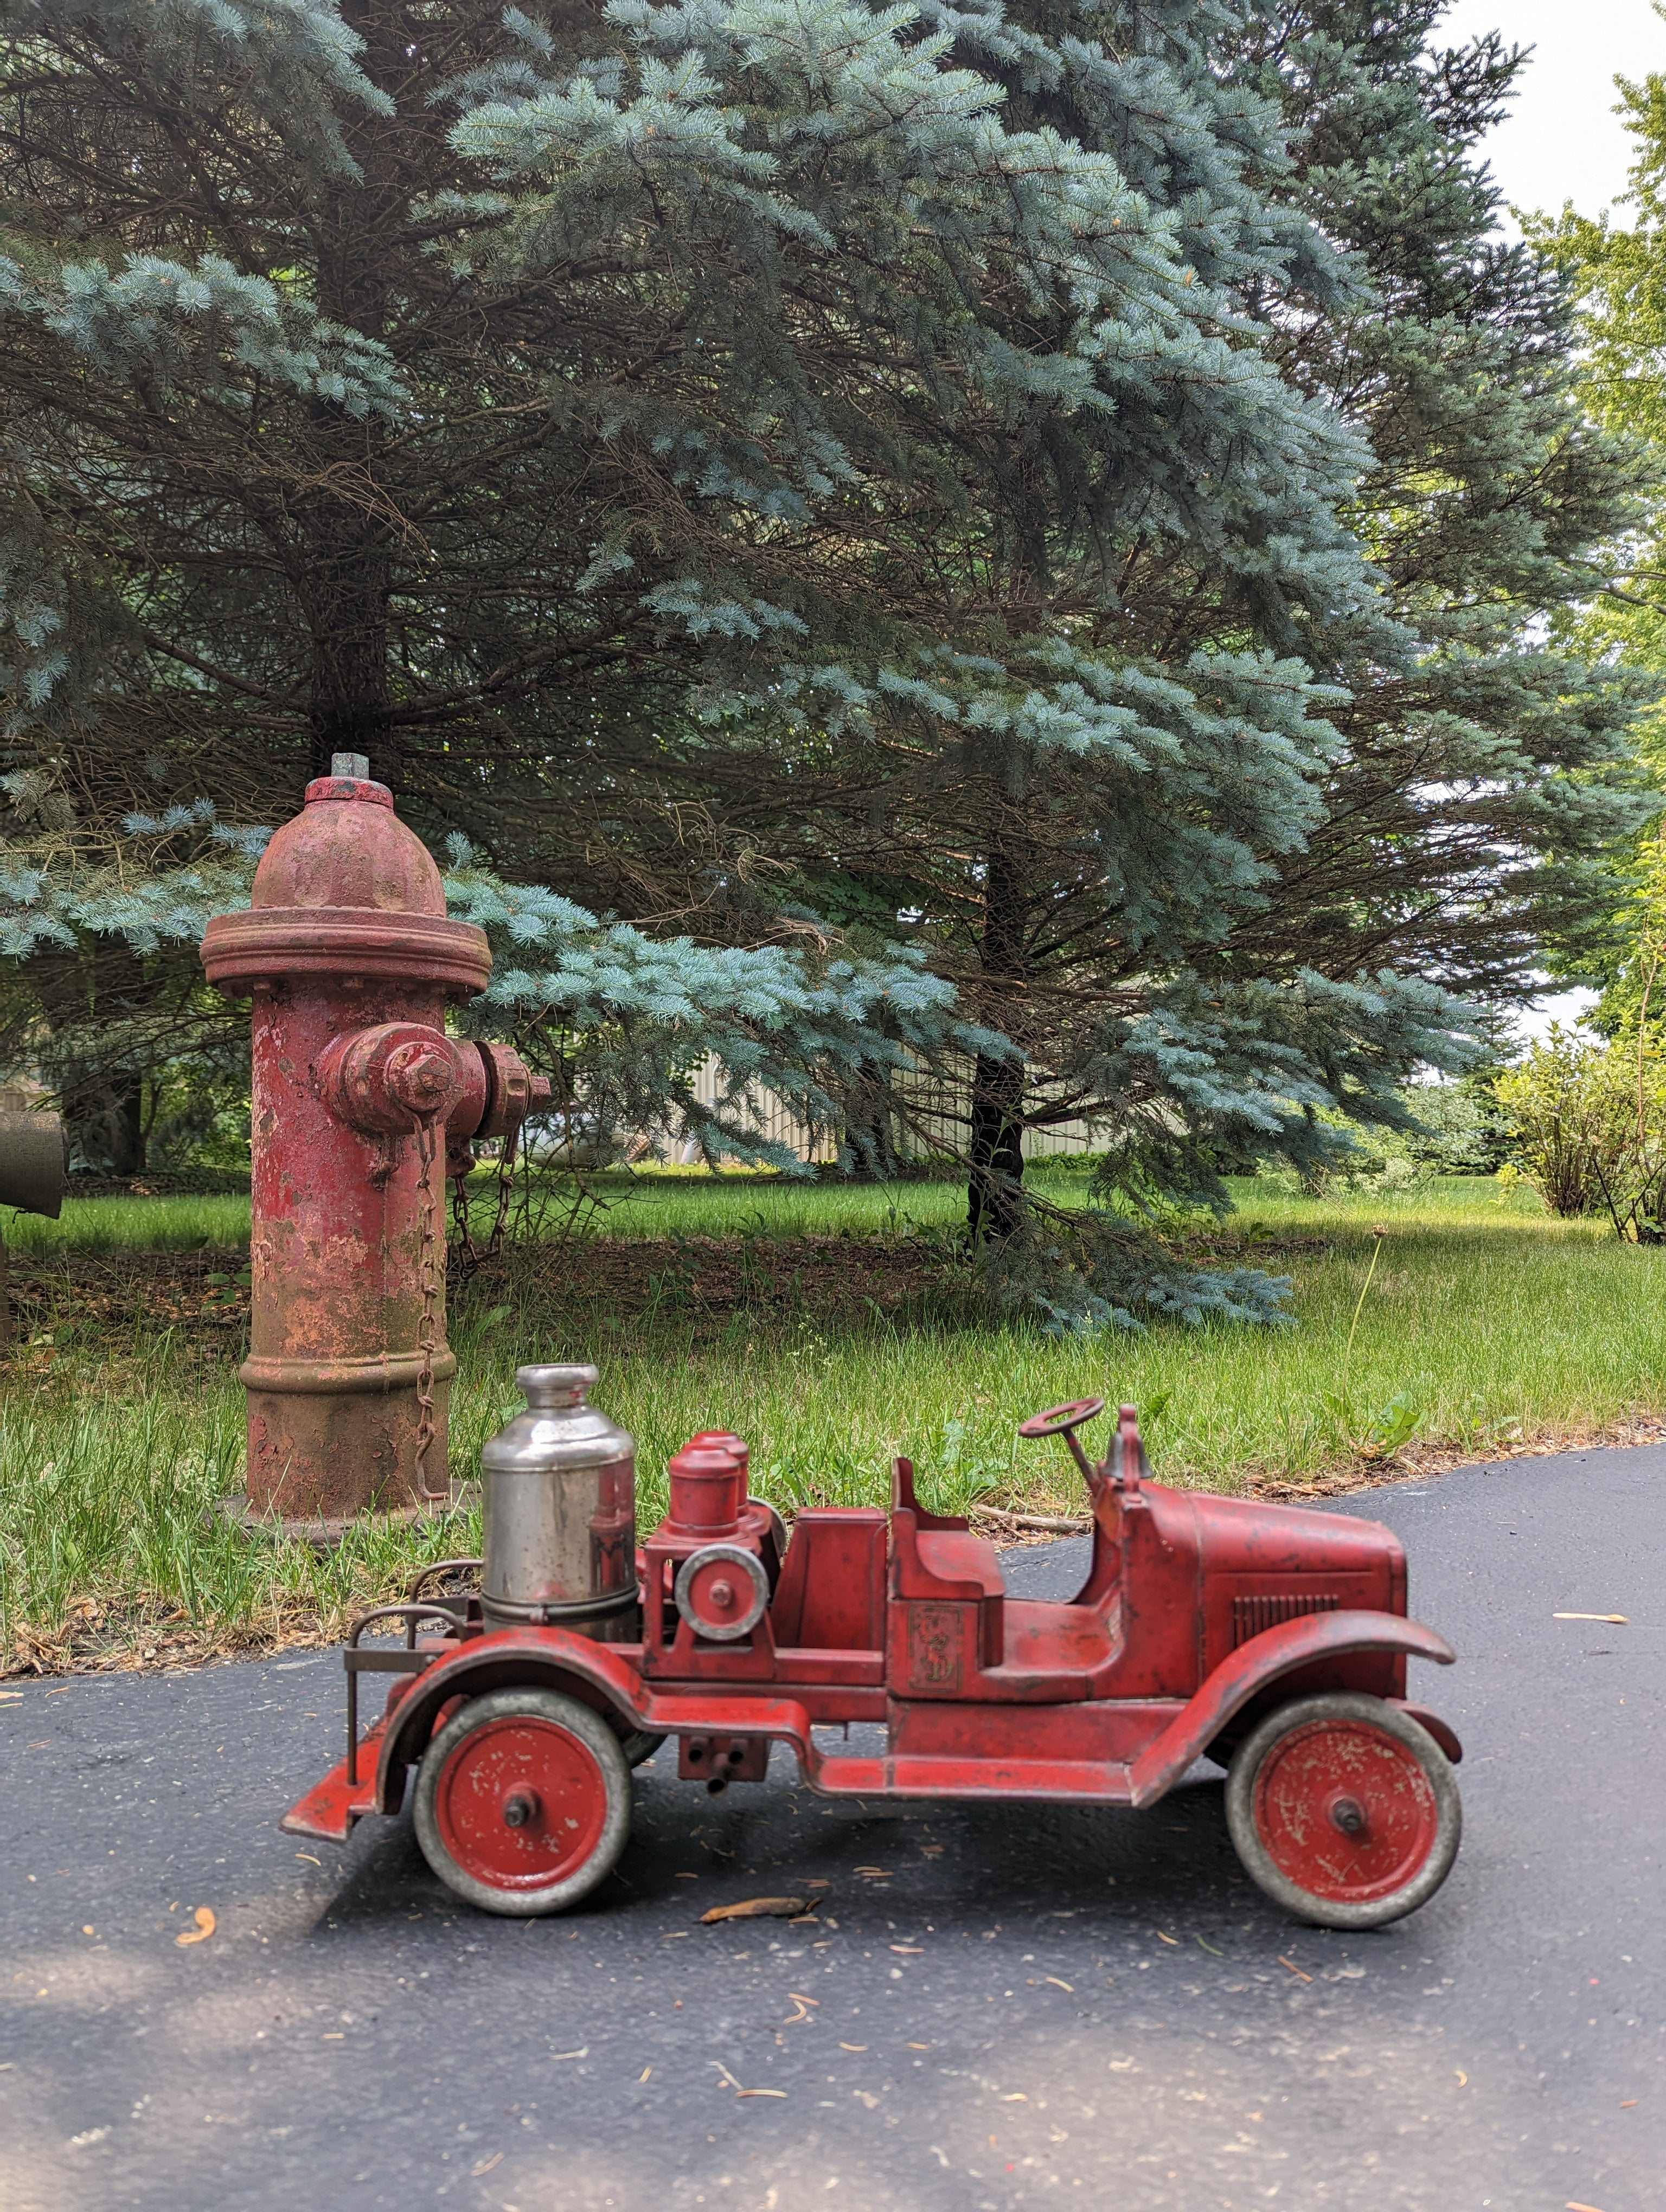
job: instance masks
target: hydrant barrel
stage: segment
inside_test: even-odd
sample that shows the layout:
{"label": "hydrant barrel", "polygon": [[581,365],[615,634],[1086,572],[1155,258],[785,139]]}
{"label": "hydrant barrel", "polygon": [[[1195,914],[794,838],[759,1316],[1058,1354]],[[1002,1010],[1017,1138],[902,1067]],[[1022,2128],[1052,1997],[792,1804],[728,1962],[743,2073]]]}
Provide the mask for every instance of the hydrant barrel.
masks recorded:
{"label": "hydrant barrel", "polygon": [[402,1510],[448,1492],[446,1405],[455,1361],[446,1343],[444,1222],[447,1110],[466,1093],[479,1048],[445,1036],[447,1002],[476,996],[489,979],[491,959],[483,931],[448,919],[437,866],[356,757],[337,757],[341,773],[309,783],[301,813],[277,831],[257,869],[251,909],[210,921],[201,953],[210,981],[252,1000],[252,1348],[241,1372],[248,1394],[247,1501],[257,1515],[337,1524],[366,1510]]}

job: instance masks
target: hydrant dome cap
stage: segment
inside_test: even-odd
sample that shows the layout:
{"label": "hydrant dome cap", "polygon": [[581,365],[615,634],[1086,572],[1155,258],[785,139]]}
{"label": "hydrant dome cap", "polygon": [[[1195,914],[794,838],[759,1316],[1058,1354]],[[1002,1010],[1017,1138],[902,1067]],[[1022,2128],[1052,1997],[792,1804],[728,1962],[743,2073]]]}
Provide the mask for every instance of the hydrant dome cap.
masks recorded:
{"label": "hydrant dome cap", "polygon": [[365,780],[324,777],[309,785],[303,811],[277,830],[257,868],[251,899],[254,908],[358,909],[444,918],[447,904],[438,865],[414,832],[395,815],[387,787]]}

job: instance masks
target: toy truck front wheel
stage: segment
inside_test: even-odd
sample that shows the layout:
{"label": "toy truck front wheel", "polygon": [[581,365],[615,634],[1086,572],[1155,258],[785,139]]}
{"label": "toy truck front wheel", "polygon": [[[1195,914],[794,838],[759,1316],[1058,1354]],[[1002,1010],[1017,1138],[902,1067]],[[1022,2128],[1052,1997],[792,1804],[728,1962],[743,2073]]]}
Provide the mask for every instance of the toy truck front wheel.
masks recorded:
{"label": "toy truck front wheel", "polygon": [[1294,1917],[1315,1925],[1361,1930],[1387,1924],[1422,1905],[1444,1881],[1458,1850],[1462,1823],[1460,1798],[1452,1766],[1429,1732],[1407,1713],[1365,1694],[1336,1692],[1296,1699],[1269,1714],[1239,1746],[1231,1760],[1225,1799],[1229,1829],[1244,1869],[1266,1894]]}
{"label": "toy truck front wheel", "polygon": [[634,1796],[629,1771],[616,1731],[593,1709],[556,1690],[528,1686],[501,1689],[466,1700],[435,1734],[421,1759],[413,1814],[419,1844],[432,1870],[460,1898],[484,1911],[520,1917],[567,1910],[596,1887],[616,1864],[629,1835]]}

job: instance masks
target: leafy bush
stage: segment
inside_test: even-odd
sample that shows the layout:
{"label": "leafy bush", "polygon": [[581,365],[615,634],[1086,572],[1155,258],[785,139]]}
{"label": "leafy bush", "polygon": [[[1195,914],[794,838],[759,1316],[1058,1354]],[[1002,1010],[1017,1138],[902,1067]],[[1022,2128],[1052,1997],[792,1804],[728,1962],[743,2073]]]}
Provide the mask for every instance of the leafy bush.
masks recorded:
{"label": "leafy bush", "polygon": [[1493,1092],[1513,1126],[1517,1163],[1554,1213],[1564,1217],[1607,1213],[1618,1235],[1633,1242],[1666,1242],[1666,1066],[1657,1035],[1645,1029],[1607,1042],[1557,1027],[1519,1063],[1493,1078]]}
{"label": "leafy bush", "polygon": [[1493,1090],[1490,1078],[1485,1073],[1466,1076],[1457,1080],[1405,1087],[1402,1095],[1419,1126],[1398,1139],[1407,1159],[1438,1175],[1489,1175],[1494,1173],[1510,1154],[1513,1133],[1511,1124]]}
{"label": "leafy bush", "polygon": [[1301,1174],[1264,1160],[1239,1168],[1269,1191],[1311,1196],[1350,1191],[1389,1197],[1413,1195],[1437,1176],[1492,1175],[1509,1156],[1514,1139],[1513,1125],[1493,1093],[1489,1078],[1484,1074],[1450,1081],[1401,1085],[1397,1098],[1407,1119],[1402,1126],[1362,1126],[1336,1114],[1319,1117],[1346,1134],[1349,1147]]}

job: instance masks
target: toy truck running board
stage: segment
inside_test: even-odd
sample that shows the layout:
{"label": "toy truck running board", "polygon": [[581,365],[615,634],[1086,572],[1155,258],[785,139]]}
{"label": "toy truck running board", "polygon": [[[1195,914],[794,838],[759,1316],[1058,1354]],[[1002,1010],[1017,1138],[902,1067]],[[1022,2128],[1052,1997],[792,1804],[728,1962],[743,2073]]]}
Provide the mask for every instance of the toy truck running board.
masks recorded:
{"label": "toy truck running board", "polygon": [[1147,1806],[1160,1799],[1249,1701],[1277,1679],[1301,1667],[1361,1650],[1392,1651],[1450,1665],[1456,1656],[1438,1632],[1398,1616],[1360,1610],[1306,1616],[1267,1630],[1233,1651],[1190,1699],[1118,1704],[1115,1711],[1129,1740],[1126,1759],[1080,1759],[979,1756],[974,1753],[894,1753],[871,1758],[826,1753],[816,1742],[810,1712],[798,1699],[717,1692],[654,1692],[610,1648],[559,1630],[509,1631],[471,1641],[453,1655],[438,1655],[395,1711],[391,1726],[374,1725],[360,1745],[350,1781],[345,1759],[290,1810],[281,1825],[290,1832],[341,1841],[365,1814],[398,1810],[406,1766],[420,1758],[434,1715],[450,1699],[491,1686],[511,1662],[516,1679],[580,1680],[635,1728],[653,1734],[721,1734],[784,1741],[793,1747],[809,1787],[833,1797],[924,1797],[975,1801],[1005,1797]]}

